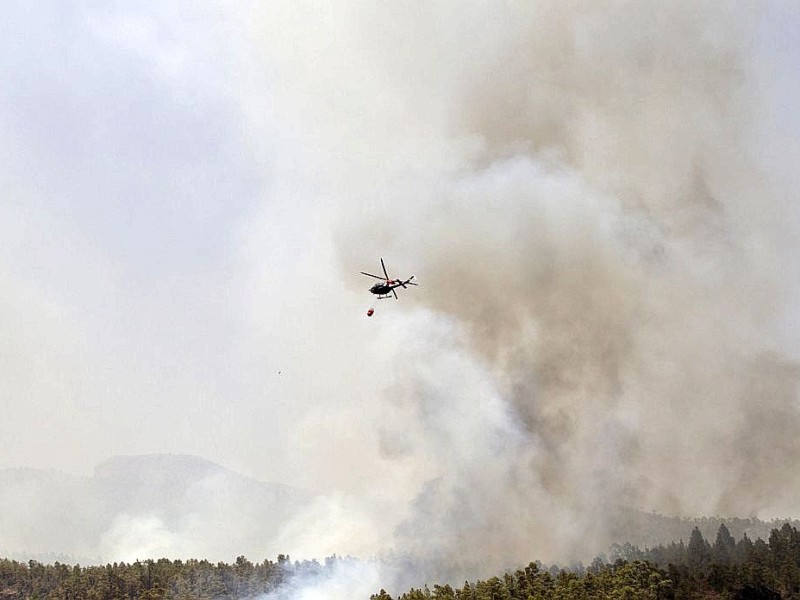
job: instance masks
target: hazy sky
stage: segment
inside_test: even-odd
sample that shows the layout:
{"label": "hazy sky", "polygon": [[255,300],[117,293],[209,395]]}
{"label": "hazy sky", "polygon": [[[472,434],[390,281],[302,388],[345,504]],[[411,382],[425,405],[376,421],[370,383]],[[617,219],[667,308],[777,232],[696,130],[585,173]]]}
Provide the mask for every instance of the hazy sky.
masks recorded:
{"label": "hazy sky", "polygon": [[[244,23],[212,3],[128,3],[54,2],[37,5],[12,1],[2,25],[2,172],[3,374],[2,464],[86,471],[103,458],[118,453],[192,452],[268,478],[281,460],[281,432],[292,426],[277,370],[296,380],[308,380],[313,365],[298,367],[287,344],[255,335],[249,322],[251,312],[280,313],[286,304],[314,296],[319,309],[342,298],[323,298],[309,274],[267,282],[251,281],[253,267],[278,260],[293,277],[304,233],[280,228],[269,242],[271,256],[252,256],[248,249],[249,226],[259,221],[271,202],[270,177],[280,145],[244,112],[241,96],[260,68],[240,54]],[[298,337],[291,345],[303,346],[312,341]],[[257,99],[269,113],[270,98]]]}
{"label": "hazy sky", "polygon": [[[381,232],[377,232],[356,263],[338,264],[332,240],[337,204],[315,172],[314,154],[300,121],[276,107],[269,54],[260,48],[256,4],[211,2],[127,3],[75,2],[9,3],[2,25],[0,63],[5,82],[0,118],[3,135],[1,177],[4,201],[0,205],[2,292],[0,466],[26,466],[89,473],[96,463],[112,455],[160,452],[193,452],[255,477],[322,489],[364,487],[364,470],[379,466],[352,462],[353,455],[374,455],[373,400],[389,382],[391,347],[403,340],[397,320],[403,307],[378,308],[384,322],[368,321],[364,315],[372,300],[360,270],[379,270]],[[399,255],[385,257],[393,273],[410,275],[411,265]],[[291,54],[293,32],[289,28],[284,49]]]}
{"label": "hazy sky", "polygon": [[[175,2],[9,1],[0,24],[0,186],[0,467],[53,468],[83,474],[111,455],[165,452],[198,454],[254,477],[347,494],[372,493],[374,506],[410,497],[425,511],[443,471],[498,461],[463,484],[488,485],[470,515],[496,502],[489,489],[504,465],[530,461],[546,494],[534,497],[540,509],[559,502],[541,455],[582,466],[574,471],[649,489],[636,500],[661,510],[788,510],[786,502],[739,505],[713,495],[667,498],[661,485],[676,475],[659,460],[669,448],[644,445],[624,476],[611,467],[638,436],[629,430],[664,423],[660,407],[632,408],[630,396],[673,381],[648,358],[666,355],[717,313],[735,320],[709,324],[708,338],[737,354],[714,363],[722,374],[763,351],[800,358],[800,270],[795,259],[800,231],[797,190],[800,14],[792,1],[749,4],[742,18],[709,2],[634,3],[594,10],[586,1],[495,7],[478,3],[333,3],[179,1]],[[572,299],[594,285],[605,294],[596,326],[622,332],[606,353],[631,345],[645,366],[630,366],[576,388],[580,401],[547,391],[545,366],[564,357],[561,337],[543,338],[561,309],[575,322],[588,312],[560,296],[573,285]],[[725,239],[709,242],[720,261],[695,261],[706,235],[671,211],[684,209],[668,199],[704,184],[723,206]],[[362,270],[377,272],[382,254],[394,276],[416,275],[421,285],[364,317],[372,302]],[[540,282],[546,267],[572,269],[552,294],[520,309],[503,296],[528,298],[525,281]],[[516,396],[539,386],[555,411],[536,413],[549,431],[518,427],[526,409]],[[562,448],[556,438],[563,409],[585,415],[567,437],[585,435],[580,449]],[[643,236],[668,257],[665,271],[650,271],[635,236]],[[764,312],[758,289],[739,294],[742,282],[767,288],[774,306]],[[614,419],[590,412],[596,385]],[[626,94],[647,94],[661,89],[641,113]],[[660,362],[681,368],[694,360],[688,350]],[[706,171],[697,176],[683,162],[685,148]],[[747,201],[767,187],[775,197],[761,206]],[[659,285],[665,302],[686,303],[686,312],[657,305]],[[726,264],[728,249],[741,250],[742,267]],[[661,318],[669,333],[640,334]],[[730,99],[739,77],[746,82],[742,101]],[[646,482],[638,478],[645,467],[664,474]],[[515,247],[537,253],[527,262],[514,255]],[[701,468],[686,484],[709,481]],[[595,483],[572,508],[591,501]],[[595,338],[581,329],[568,343]],[[712,412],[696,417],[705,424],[718,421]],[[699,391],[713,384],[697,374]]]}

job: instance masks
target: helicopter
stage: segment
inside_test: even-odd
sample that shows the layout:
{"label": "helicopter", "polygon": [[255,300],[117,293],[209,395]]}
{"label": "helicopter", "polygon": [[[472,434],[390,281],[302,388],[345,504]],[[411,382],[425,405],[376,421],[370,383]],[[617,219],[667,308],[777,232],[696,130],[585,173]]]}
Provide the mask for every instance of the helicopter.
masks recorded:
{"label": "helicopter", "polygon": [[[378,299],[386,299],[390,297],[390,291],[395,299],[399,299],[394,288],[402,287],[406,290],[408,285],[418,286],[418,284],[412,282],[414,274],[405,281],[398,279],[391,279],[388,275],[383,258],[380,258],[381,264],[384,273],[384,277],[377,276],[373,274],[361,271],[361,274],[381,280],[373,285],[369,290],[373,294],[377,295]],[[372,306],[367,312],[367,316],[371,316],[375,312]]]}

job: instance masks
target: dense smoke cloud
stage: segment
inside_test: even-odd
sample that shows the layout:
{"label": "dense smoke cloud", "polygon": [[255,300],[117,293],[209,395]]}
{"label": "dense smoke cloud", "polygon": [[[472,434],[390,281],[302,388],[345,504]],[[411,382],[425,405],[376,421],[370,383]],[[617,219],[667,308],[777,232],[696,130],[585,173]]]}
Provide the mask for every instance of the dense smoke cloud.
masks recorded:
{"label": "dense smoke cloud", "polygon": [[[54,552],[107,559],[276,557],[375,556],[365,577],[335,574],[337,584],[359,579],[394,590],[432,580],[464,581],[533,560],[587,559],[626,538],[627,508],[681,515],[798,516],[797,377],[800,271],[795,265],[800,218],[797,205],[796,14],[792,2],[628,1],[447,2],[231,3],[174,1],[125,4],[56,3],[40,12],[12,2],[0,65],[9,82],[0,121],[6,139],[0,176],[11,202],[0,203],[2,338],[1,502],[7,509],[0,530],[9,551]],[[370,282],[357,271],[376,271],[383,255],[392,276],[416,275],[420,285],[366,317]],[[201,468],[191,477],[165,453],[201,455],[255,479],[287,485],[275,494]],[[154,454],[162,457],[112,463],[133,478],[88,475],[107,456]],[[84,474],[76,477],[6,467],[56,468]],[[157,487],[151,459],[163,463]]]}
{"label": "dense smoke cloud", "polygon": [[[751,56],[762,8],[755,4],[733,8],[714,2],[577,2],[402,4],[379,10],[365,2],[348,10],[301,6],[269,7],[256,29],[268,60],[276,106],[310,148],[304,157],[335,211],[320,203],[318,215],[333,213],[336,246],[344,272],[382,254],[405,275],[412,266],[423,286],[403,296],[405,334],[394,330],[393,382],[376,400],[390,418],[376,424],[383,461],[409,486],[420,485],[385,548],[454,566],[477,564],[490,569],[541,556],[568,558],[604,550],[610,513],[621,506],[679,514],[775,515],[796,511],[797,475],[785,470],[799,455],[795,367],[783,357],[778,335],[790,289],[779,266],[790,241],[785,191],[769,181],[753,147],[763,109]],[[303,32],[286,25],[303,22]]]}

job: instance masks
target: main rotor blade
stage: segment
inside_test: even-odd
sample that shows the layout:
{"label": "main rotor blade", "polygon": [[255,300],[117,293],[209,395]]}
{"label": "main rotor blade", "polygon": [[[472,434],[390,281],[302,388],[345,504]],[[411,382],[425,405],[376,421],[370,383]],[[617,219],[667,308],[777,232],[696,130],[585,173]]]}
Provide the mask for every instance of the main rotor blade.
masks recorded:
{"label": "main rotor blade", "polygon": [[396,300],[399,299],[394,288],[391,289],[393,290],[391,290],[394,295],[394,296]]}
{"label": "main rotor blade", "polygon": [[361,271],[360,273],[366,275],[380,280],[384,280],[384,278],[382,277],[376,276],[372,274]]}
{"label": "main rotor blade", "polygon": [[384,262],[383,258],[381,256],[381,263],[383,270],[386,279],[389,280],[389,278]]}

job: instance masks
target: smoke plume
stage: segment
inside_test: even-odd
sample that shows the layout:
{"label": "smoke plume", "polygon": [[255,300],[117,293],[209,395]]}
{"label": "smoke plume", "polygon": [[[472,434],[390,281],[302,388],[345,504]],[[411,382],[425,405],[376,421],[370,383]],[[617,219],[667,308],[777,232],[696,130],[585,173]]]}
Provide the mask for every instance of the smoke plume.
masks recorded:
{"label": "smoke plume", "polygon": [[[218,560],[355,556],[364,561],[296,581],[277,594],[344,597],[493,575],[532,561],[588,560],[627,538],[635,514],[798,517],[800,485],[797,396],[800,319],[798,175],[800,130],[796,1],[622,0],[251,2],[185,0],[105,3],[52,1],[35,10],[13,1],[0,25],[0,73],[4,74],[0,159],[0,551],[38,555],[49,552],[110,561],[168,557]],[[416,276],[420,286],[374,303],[368,291],[382,256],[392,277]]]}
{"label": "smoke plume", "polygon": [[[368,2],[342,6],[270,5],[254,24],[280,129],[296,139],[294,172],[276,170],[276,181],[306,172],[308,211],[331,228],[343,278],[386,257],[392,276],[416,275],[421,287],[403,293],[398,305],[380,305],[371,325],[391,373],[373,399],[371,434],[384,474],[369,483],[392,491],[380,496],[395,519],[375,519],[376,553],[413,557],[438,573],[488,572],[537,558],[588,558],[613,541],[612,516],[622,507],[682,515],[796,515],[800,474],[786,467],[800,459],[797,370],[780,338],[793,285],[781,267],[792,247],[789,191],[773,179],[762,155],[765,105],[753,49],[766,6],[681,1],[590,2],[577,0],[522,3],[397,3],[379,8]],[[354,280],[353,289],[363,293],[369,282]]]}

